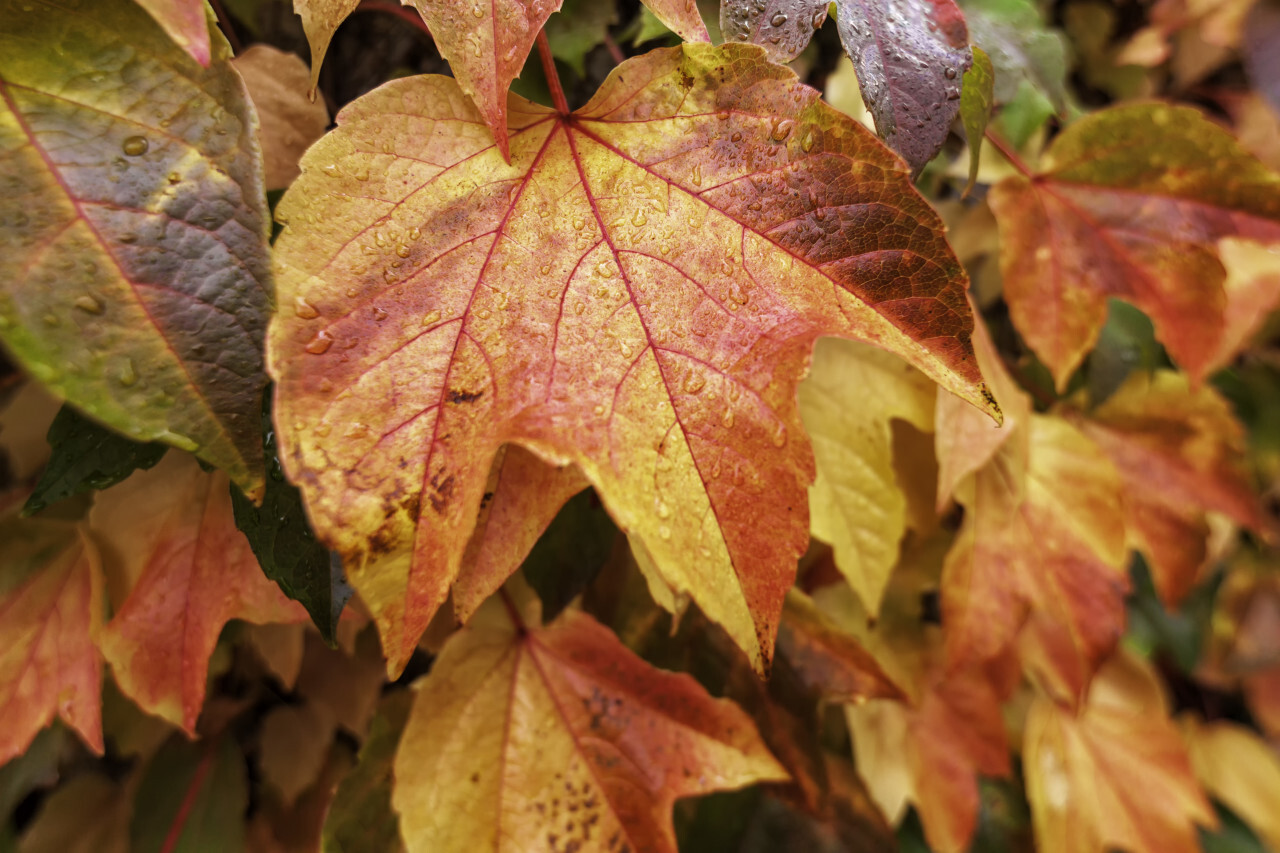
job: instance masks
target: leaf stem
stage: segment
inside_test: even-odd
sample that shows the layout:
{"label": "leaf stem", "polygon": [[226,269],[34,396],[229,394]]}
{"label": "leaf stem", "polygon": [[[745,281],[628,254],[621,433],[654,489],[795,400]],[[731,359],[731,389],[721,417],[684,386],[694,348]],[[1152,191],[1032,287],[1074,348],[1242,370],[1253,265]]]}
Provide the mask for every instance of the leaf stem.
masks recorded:
{"label": "leaf stem", "polygon": [[986,139],[1002,154],[1009,163],[1023,175],[1029,179],[1034,176],[1033,172],[1010,145],[988,128],[984,134]]}
{"label": "leaf stem", "polygon": [[567,117],[570,113],[567,102],[545,31],[541,29],[537,36],[537,44],[541,61],[555,108],[563,116]]}
{"label": "leaf stem", "polygon": [[610,34],[606,31],[604,35],[603,43],[612,58],[616,64],[621,64],[626,58],[624,54],[617,43]]}

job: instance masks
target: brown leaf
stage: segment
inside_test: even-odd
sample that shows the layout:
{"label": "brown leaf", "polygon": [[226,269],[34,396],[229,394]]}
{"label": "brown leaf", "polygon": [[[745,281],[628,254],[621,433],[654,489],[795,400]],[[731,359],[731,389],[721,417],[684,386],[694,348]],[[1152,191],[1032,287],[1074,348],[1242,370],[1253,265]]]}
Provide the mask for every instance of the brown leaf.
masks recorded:
{"label": "brown leaf", "polygon": [[266,190],[281,189],[288,186],[299,173],[298,162],[305,150],[323,134],[329,122],[328,111],[323,100],[312,101],[308,98],[309,72],[306,65],[294,54],[281,51],[268,45],[258,44],[250,47],[231,61],[243,78],[259,118],[259,132],[257,137],[262,148]]}

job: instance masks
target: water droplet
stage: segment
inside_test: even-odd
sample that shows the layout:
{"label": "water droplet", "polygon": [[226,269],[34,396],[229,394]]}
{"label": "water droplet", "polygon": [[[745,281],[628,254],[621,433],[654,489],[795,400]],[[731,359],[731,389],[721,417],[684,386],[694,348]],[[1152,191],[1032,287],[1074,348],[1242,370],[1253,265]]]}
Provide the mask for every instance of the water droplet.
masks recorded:
{"label": "water droplet", "polygon": [[775,142],[781,143],[787,139],[791,132],[794,124],[791,120],[785,119],[775,121],[772,127],[770,135],[771,139]]}
{"label": "water droplet", "polygon": [[669,526],[665,525],[661,525],[659,528],[659,534],[662,539],[666,540],[670,539],[671,535],[671,530]]}
{"label": "water droplet", "polygon": [[551,272],[551,264],[545,264],[540,267],[540,273],[545,276]]}
{"label": "water droplet", "polygon": [[593,410],[595,415],[599,417],[604,415],[606,410],[605,406],[602,404],[597,404]]}
{"label": "water droplet", "polygon": [[295,297],[294,307],[295,315],[302,319],[314,319],[319,316],[318,310],[301,296]]}
{"label": "water droplet", "polygon": [[122,386],[127,388],[135,385],[139,379],[133,363],[131,359],[126,358],[122,367],[117,377]]}
{"label": "water droplet", "polygon": [[683,382],[683,388],[686,393],[693,394],[699,393],[705,385],[705,377],[700,373],[696,371],[690,371],[686,376]]}
{"label": "water droplet", "polygon": [[948,66],[944,70],[944,74],[947,79],[955,79],[957,75],[957,70],[953,67]]}
{"label": "water droplet", "polygon": [[575,230],[581,231],[585,226],[585,219],[581,217],[574,217],[572,220],[572,225]]}
{"label": "water droplet", "polygon": [[431,326],[438,322],[441,317],[441,312],[438,310],[434,310],[423,316],[421,323],[423,327]]}
{"label": "water droplet", "polygon": [[577,315],[582,315],[585,311],[585,305],[582,301],[577,301],[574,306],[574,313]]}
{"label": "water droplet", "polygon": [[397,246],[396,251],[397,256],[401,258],[407,258],[410,254],[410,250],[407,245],[402,244]]}
{"label": "water droplet", "polygon": [[634,350],[628,342],[624,341],[620,341],[619,345],[620,353],[624,359],[628,359],[633,356]]}
{"label": "water droplet", "polygon": [[827,16],[827,8],[824,4],[824,7],[814,12],[811,23],[814,30],[820,29]]}
{"label": "water droplet", "polygon": [[786,14],[778,13],[771,18],[770,23],[773,27],[781,27],[785,25],[788,19]]}
{"label": "water droplet", "polygon": [[805,134],[802,140],[801,145],[802,149],[806,154],[811,152],[815,145],[815,137],[813,131],[809,130]]}
{"label": "water droplet", "polygon": [[335,178],[339,176],[339,170],[336,164],[328,164],[322,167],[322,171],[327,177]]}
{"label": "water droplet", "polygon": [[135,157],[145,154],[149,149],[149,141],[143,136],[135,135],[127,138],[123,141],[122,150],[125,155]]}
{"label": "water droplet", "polygon": [[632,224],[636,227],[643,227],[647,222],[647,218],[645,214],[642,210],[637,210],[631,220]]}
{"label": "water droplet", "polygon": [[660,499],[657,499],[655,507],[655,511],[659,518],[664,519],[669,518],[671,514],[670,508],[665,502]]}
{"label": "water droplet", "polygon": [[417,241],[421,236],[421,232],[419,228],[415,226],[409,230],[408,235],[410,241]]}
{"label": "water droplet", "polygon": [[329,435],[331,429],[328,424],[320,423],[315,429],[315,433],[318,437],[323,438]]}
{"label": "water droplet", "polygon": [[168,181],[171,185],[175,185],[181,182],[181,175],[177,171],[173,172],[170,172],[167,177]]}
{"label": "water droplet", "polygon": [[330,347],[334,341],[333,337],[326,331],[322,330],[307,344],[305,348],[308,353],[319,355],[325,353]]}
{"label": "water droplet", "polygon": [[786,444],[787,438],[787,431],[785,425],[778,423],[771,433],[770,438],[773,445],[780,448]]}
{"label": "water droplet", "polygon": [[372,311],[375,321],[380,322],[384,321],[388,316],[388,312],[380,307],[374,306]]}
{"label": "water droplet", "polygon": [[42,319],[45,325],[51,327],[56,327],[60,325],[60,320],[56,314],[51,313],[47,313],[43,315]]}
{"label": "water droplet", "polygon": [[614,276],[614,270],[612,264],[607,261],[603,261],[596,266],[596,273],[603,278],[610,279]]}
{"label": "water droplet", "polygon": [[77,298],[74,302],[75,307],[94,315],[99,315],[103,313],[104,307],[101,301],[90,295],[85,295]]}
{"label": "water droplet", "polygon": [[478,19],[482,19],[484,17],[484,13],[480,5],[476,4],[478,5],[473,5],[471,12],[474,18]]}
{"label": "water droplet", "polygon": [[722,417],[722,424],[725,429],[730,429],[734,426],[735,420],[735,416],[733,410],[730,408],[726,408]]}

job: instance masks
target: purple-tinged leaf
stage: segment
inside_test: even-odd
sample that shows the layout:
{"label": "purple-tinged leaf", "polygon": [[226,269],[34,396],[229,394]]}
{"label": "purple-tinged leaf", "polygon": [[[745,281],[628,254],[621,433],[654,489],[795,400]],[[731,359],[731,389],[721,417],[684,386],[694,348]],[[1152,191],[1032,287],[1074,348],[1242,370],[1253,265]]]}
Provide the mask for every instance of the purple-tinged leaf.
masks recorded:
{"label": "purple-tinged leaf", "polygon": [[918,171],[939,151],[959,109],[962,77],[972,64],[966,22],[954,0],[838,0],[838,28],[843,45],[854,63],[865,103],[871,112],[880,137],[906,160],[913,170]]}
{"label": "purple-tinged leaf", "polygon": [[827,18],[828,0],[723,0],[720,9],[720,25],[725,41],[747,42],[762,45],[773,62],[788,63],[801,53]]}

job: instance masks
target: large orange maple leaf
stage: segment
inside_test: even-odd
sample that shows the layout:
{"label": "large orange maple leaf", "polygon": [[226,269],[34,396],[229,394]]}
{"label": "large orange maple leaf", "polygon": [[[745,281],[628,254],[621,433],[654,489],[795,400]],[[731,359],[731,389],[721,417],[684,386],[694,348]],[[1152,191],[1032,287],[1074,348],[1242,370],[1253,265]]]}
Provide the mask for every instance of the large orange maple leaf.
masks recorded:
{"label": "large orange maple leaf", "polygon": [[588,106],[569,116],[512,97],[511,163],[507,164],[457,83],[437,76],[394,81],[346,108],[336,129],[312,148],[278,213],[286,228],[277,245],[279,305],[269,342],[283,464],[302,490],[321,539],[342,553],[351,578],[379,622],[392,671],[398,671],[454,581],[484,496],[494,454],[505,443],[520,443],[550,463],[576,463],[618,523],[656,567],[655,585],[692,597],[761,667],[767,664],[782,602],[809,536],[805,490],[815,474],[794,391],[820,334],[859,338],[895,350],[940,384],[993,411],[971,353],[964,276],[929,205],[912,188],[904,165],[868,133],[750,45],[685,45],[623,63]]}
{"label": "large orange maple leaf", "polygon": [[[624,647],[612,632],[581,612],[569,610],[551,624],[540,628],[537,599],[518,594],[488,601],[469,625],[449,640],[420,688],[396,755],[394,799],[407,851],[474,850],[489,853],[527,849],[676,852],[670,809],[677,798],[746,786],[758,781],[786,781],[788,775],[768,751],[747,714],[728,700],[713,698],[689,676],[657,670]],[[518,610],[512,598],[526,598]]]}

